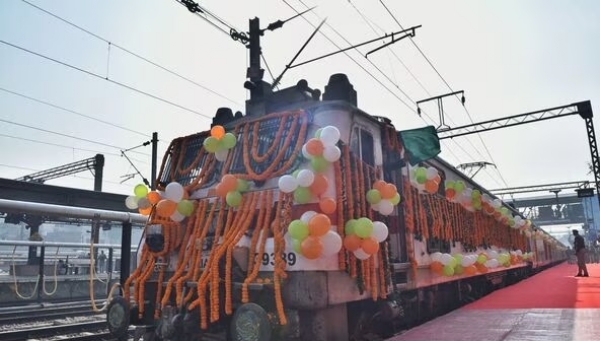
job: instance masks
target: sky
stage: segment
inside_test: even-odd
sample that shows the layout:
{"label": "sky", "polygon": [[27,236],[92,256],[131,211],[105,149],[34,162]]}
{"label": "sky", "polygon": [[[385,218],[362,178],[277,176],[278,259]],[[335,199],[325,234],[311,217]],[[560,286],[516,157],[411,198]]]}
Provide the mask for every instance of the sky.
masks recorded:
{"label": "sky", "polygon": [[[122,176],[135,171],[119,152],[143,144],[153,132],[159,132],[159,164],[171,139],[207,130],[219,106],[242,111],[248,95],[243,86],[248,58],[246,48],[173,0],[86,1],[70,0],[1,0],[0,9],[0,177],[10,179],[102,154],[106,156],[103,191],[130,195],[140,176],[123,182]],[[406,38],[365,58],[364,53],[379,46],[380,42],[287,71],[281,85],[286,88],[305,78],[311,86],[323,90],[331,74],[346,73],[358,94],[358,107],[373,115],[389,117],[399,130],[439,124],[437,107],[433,101],[422,105],[423,119],[417,115],[415,101],[459,90],[465,90],[465,107],[454,97],[444,99],[445,119],[452,127],[590,100],[595,112],[600,112],[600,1],[529,0],[383,1],[393,18],[379,0],[290,0],[234,1],[203,1],[199,4],[238,30],[247,30],[249,18],[260,17],[262,27],[316,5],[315,10],[262,37],[263,53],[270,69],[277,76],[324,17],[327,22],[296,61],[300,62],[337,50],[327,37],[342,48],[400,30],[396,20],[405,28],[421,25],[412,41]],[[441,157],[453,164],[484,161],[496,164],[477,173],[475,181],[490,189],[594,179],[587,171],[590,154],[583,119],[572,116],[443,141]],[[48,181],[47,184],[93,190],[93,175],[89,172]],[[151,147],[139,147],[127,154],[145,176],[150,177]],[[32,6],[33,4],[87,30],[88,34]],[[49,57],[80,70],[39,57],[22,49]],[[265,70],[265,80],[273,79]]]}

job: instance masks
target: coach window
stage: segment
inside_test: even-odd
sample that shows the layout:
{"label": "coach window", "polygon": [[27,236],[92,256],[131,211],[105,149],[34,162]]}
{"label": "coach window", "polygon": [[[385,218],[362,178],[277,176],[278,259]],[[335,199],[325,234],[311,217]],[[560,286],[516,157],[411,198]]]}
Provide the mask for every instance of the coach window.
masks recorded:
{"label": "coach window", "polygon": [[358,127],[353,127],[352,134],[350,144],[351,151],[362,159],[366,163],[373,166],[375,165],[374,150],[374,139],[371,133],[366,130],[362,129]]}

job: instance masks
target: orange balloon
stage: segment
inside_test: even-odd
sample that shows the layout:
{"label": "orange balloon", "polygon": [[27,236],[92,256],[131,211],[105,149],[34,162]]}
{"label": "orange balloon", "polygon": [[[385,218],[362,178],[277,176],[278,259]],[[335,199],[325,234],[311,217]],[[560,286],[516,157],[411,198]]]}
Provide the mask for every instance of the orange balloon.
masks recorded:
{"label": "orange balloon", "polygon": [[360,248],[361,244],[361,239],[357,236],[353,234],[354,235],[349,235],[345,236],[343,243],[344,247],[349,251],[354,251]]}
{"label": "orange balloon", "polygon": [[488,268],[483,264],[481,264],[477,263],[476,267],[479,272],[482,273],[486,273],[488,272]]}
{"label": "orange balloon", "polygon": [[395,195],[397,193],[397,189],[395,185],[387,183],[380,191],[381,195],[383,199],[392,199]]}
{"label": "orange balloon", "polygon": [[464,268],[464,273],[467,275],[475,275],[477,271],[477,268],[473,265],[469,266]]}
{"label": "orange balloon", "polygon": [[323,249],[323,245],[320,239],[316,237],[309,236],[303,240],[301,244],[301,251],[303,256],[308,259],[316,259],[320,257],[322,253]]}
{"label": "orange balloon", "polygon": [[226,174],[228,175],[224,175],[221,181],[222,187],[223,185],[223,189],[226,193],[228,192],[236,190],[237,186],[237,178],[230,174]]}
{"label": "orange balloon", "polygon": [[438,184],[433,180],[427,180],[425,184],[425,190],[430,194],[434,194],[437,192],[438,188]]}
{"label": "orange balloon", "polygon": [[326,177],[322,174],[318,173],[314,174],[314,180],[313,182],[309,188],[312,194],[316,196],[319,196],[323,194],[327,190],[328,186],[328,181]]}
{"label": "orange balloon", "polygon": [[456,191],[454,190],[455,189],[450,188],[446,189],[446,197],[448,200],[452,200],[455,196],[456,195]]}
{"label": "orange balloon", "polygon": [[177,204],[173,201],[165,199],[162,200],[158,202],[156,209],[158,215],[164,217],[169,217],[174,213],[177,208]]}
{"label": "orange balloon", "polygon": [[225,187],[222,183],[219,183],[215,188],[215,189],[217,196],[221,197],[225,197],[226,196],[228,192]]}
{"label": "orange balloon", "polygon": [[373,185],[373,189],[375,189],[381,192],[382,192],[384,187],[385,187],[386,184],[387,183],[381,180],[377,180]]}
{"label": "orange balloon", "polygon": [[309,235],[315,237],[319,237],[324,235],[330,230],[331,222],[328,216],[324,214],[317,214],[311,218],[308,223],[309,231]]}
{"label": "orange balloon", "polygon": [[322,155],[324,150],[324,146],[322,142],[318,139],[312,138],[306,144],[306,151],[311,155],[316,156],[320,156]]}
{"label": "orange balloon", "polygon": [[148,215],[150,214],[152,210],[152,206],[150,206],[148,207],[143,209],[141,208],[139,209],[139,213],[143,215]]}
{"label": "orange balloon", "polygon": [[331,198],[324,198],[320,200],[319,205],[320,208],[323,213],[327,214],[331,214],[335,212],[337,204],[335,200]]}
{"label": "orange balloon", "polygon": [[441,182],[441,177],[440,175],[436,175],[433,179],[433,181],[434,181],[438,184],[442,183]]}
{"label": "orange balloon", "polygon": [[441,262],[433,261],[430,265],[430,269],[434,272],[440,274],[442,273],[443,269],[443,265]]}
{"label": "orange balloon", "polygon": [[369,238],[363,239],[361,243],[361,247],[366,254],[372,255],[376,253],[379,249],[379,244],[374,238],[370,237]]}
{"label": "orange balloon", "polygon": [[218,125],[217,125],[211,128],[211,136],[219,140],[225,135],[225,130],[222,126]]}
{"label": "orange balloon", "polygon": [[161,195],[157,192],[156,191],[152,191],[147,194],[147,198],[152,205],[156,205],[161,199]]}

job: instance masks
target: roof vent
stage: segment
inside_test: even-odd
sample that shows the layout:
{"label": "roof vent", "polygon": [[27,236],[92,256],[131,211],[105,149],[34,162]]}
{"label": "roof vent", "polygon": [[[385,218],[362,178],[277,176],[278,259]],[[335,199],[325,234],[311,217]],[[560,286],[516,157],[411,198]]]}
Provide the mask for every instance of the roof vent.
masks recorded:
{"label": "roof vent", "polygon": [[354,89],[348,78],[345,74],[335,74],[330,77],[328,84],[325,87],[325,92],[323,95],[323,100],[338,100],[345,101],[357,107],[357,93]]}

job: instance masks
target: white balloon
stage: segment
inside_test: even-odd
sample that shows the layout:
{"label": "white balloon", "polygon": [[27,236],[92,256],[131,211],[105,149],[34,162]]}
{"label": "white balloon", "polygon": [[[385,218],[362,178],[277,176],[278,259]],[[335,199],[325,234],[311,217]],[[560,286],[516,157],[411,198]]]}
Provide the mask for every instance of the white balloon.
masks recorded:
{"label": "white balloon", "polygon": [[226,149],[222,149],[215,152],[215,158],[220,162],[224,162],[227,158],[229,152],[230,151]]}
{"label": "white balloon", "polygon": [[387,238],[389,233],[388,228],[383,222],[375,221],[374,223],[373,221],[373,226],[372,237],[373,237],[380,243],[384,242]]}
{"label": "white balloon", "polygon": [[311,186],[314,180],[314,174],[311,170],[305,169],[300,171],[299,171],[297,176],[296,179],[299,186],[303,187],[307,187]]}
{"label": "white balloon", "polygon": [[461,266],[466,267],[470,266],[471,264],[471,259],[469,257],[465,256],[464,256],[461,261]]}
{"label": "white balloon", "polygon": [[492,250],[493,251],[489,251],[488,254],[489,258],[493,259],[497,259],[499,255],[498,254],[496,251]]}
{"label": "white balloon", "polygon": [[306,211],[308,212],[303,213],[300,219],[300,220],[306,224],[308,224],[311,218],[313,217],[318,213],[314,211]]}
{"label": "white balloon", "polygon": [[379,206],[379,212],[383,215],[389,215],[393,212],[394,208],[393,204],[388,200],[384,199],[380,201]]}
{"label": "white balloon", "polygon": [[426,175],[427,179],[433,179],[438,173],[437,169],[433,167],[428,167],[426,170]]}
{"label": "white balloon", "polygon": [[496,199],[492,201],[492,206],[495,208],[500,208],[502,204],[501,200],[500,199]]}
{"label": "white balloon", "polygon": [[338,161],[341,156],[341,151],[337,146],[333,145],[334,146],[327,146],[324,148],[323,155],[324,159],[329,162],[334,162]]}
{"label": "white balloon", "polygon": [[331,146],[336,145],[340,138],[340,133],[338,129],[336,127],[332,126],[327,126],[323,128],[321,132],[320,139],[324,145],[325,146]]}
{"label": "white balloon", "polygon": [[430,255],[432,256],[430,256],[432,260],[433,261],[437,262],[441,262],[441,259],[443,254],[440,252],[436,252],[432,254]]}
{"label": "white balloon", "polygon": [[321,237],[321,241],[323,245],[323,255],[328,256],[334,255],[338,253],[342,246],[342,239],[335,231],[330,231]]}
{"label": "white balloon", "polygon": [[183,198],[184,190],[184,189],[179,183],[175,182],[170,182],[165,189],[165,198],[173,201],[177,203]]}
{"label": "white balloon", "polygon": [[377,212],[379,212],[380,208],[379,204],[381,203],[376,203],[378,204],[371,204],[371,209]]}
{"label": "white balloon", "polygon": [[185,219],[185,216],[180,213],[176,210],[170,217],[170,219],[176,222],[180,222]]}
{"label": "white balloon", "polygon": [[125,201],[125,204],[127,208],[132,210],[138,208],[138,200],[140,199],[135,196],[128,196]]}
{"label": "white balloon", "polygon": [[279,188],[282,192],[286,193],[290,193],[294,191],[295,191],[298,186],[297,180],[292,176],[290,175],[285,175],[281,177],[280,176],[278,183]]}
{"label": "white balloon", "polygon": [[452,261],[453,257],[449,254],[443,254],[441,258],[441,262],[443,265],[447,265]]}
{"label": "white balloon", "polygon": [[370,255],[366,253],[361,249],[363,248],[360,248],[354,251],[354,256],[360,260],[365,260],[369,258],[370,256]]}
{"label": "white balloon", "polygon": [[304,158],[309,159],[309,160],[313,158],[313,156],[309,154],[306,148],[306,144],[304,144],[302,148],[302,153],[304,157]]}
{"label": "white balloon", "polygon": [[145,197],[138,199],[137,204],[138,208],[142,209],[146,209],[152,206],[149,200]]}

